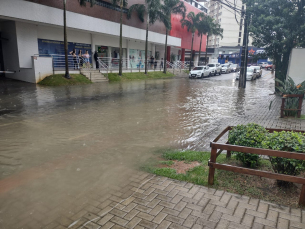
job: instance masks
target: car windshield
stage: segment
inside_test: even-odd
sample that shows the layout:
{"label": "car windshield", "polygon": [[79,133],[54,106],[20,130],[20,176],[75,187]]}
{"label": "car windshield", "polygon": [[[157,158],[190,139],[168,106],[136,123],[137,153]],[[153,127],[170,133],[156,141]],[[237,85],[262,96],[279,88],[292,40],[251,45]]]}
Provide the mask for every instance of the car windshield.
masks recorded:
{"label": "car windshield", "polygon": [[215,67],[215,64],[208,64],[207,66],[211,67]]}
{"label": "car windshield", "polygon": [[233,68],[237,67],[237,64],[233,64],[232,67],[235,67]]}
{"label": "car windshield", "polygon": [[229,65],[228,64],[224,64],[223,66],[222,64],[222,67],[226,67],[226,69]]}
{"label": "car windshield", "polygon": [[252,68],[247,68],[247,72],[253,72],[255,70]]}
{"label": "car windshield", "polygon": [[202,70],[204,68],[202,67],[196,67],[192,70]]}

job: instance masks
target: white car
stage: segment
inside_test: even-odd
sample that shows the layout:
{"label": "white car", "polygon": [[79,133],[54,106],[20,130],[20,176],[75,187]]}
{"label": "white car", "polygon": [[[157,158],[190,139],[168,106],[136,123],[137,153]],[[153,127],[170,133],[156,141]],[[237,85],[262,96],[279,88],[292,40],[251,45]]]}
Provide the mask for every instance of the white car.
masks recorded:
{"label": "white car", "polygon": [[257,77],[255,78],[258,78],[262,76],[262,71],[260,67],[261,66],[251,66],[251,68],[255,68],[256,69]]}
{"label": "white car", "polygon": [[268,62],[261,62],[259,65],[263,68],[265,68],[268,64],[269,66]]}
{"label": "white car", "polygon": [[230,66],[232,65],[230,64],[223,64],[222,66],[221,64],[222,72],[223,73],[230,73],[232,70]]}
{"label": "white car", "polygon": [[210,70],[208,66],[198,66],[194,68],[190,71],[189,76],[189,78],[199,78],[208,77],[210,74]]}
{"label": "white car", "polygon": [[[256,69],[254,68],[247,68],[247,71],[246,80],[255,80],[257,76]],[[236,80],[239,80],[240,74],[240,72],[238,72],[236,78]]]}
{"label": "white car", "polygon": [[219,63],[215,63],[217,64],[208,64],[207,66],[209,67],[211,74],[212,75],[216,76],[217,74],[221,75],[222,71],[221,73],[222,69]]}

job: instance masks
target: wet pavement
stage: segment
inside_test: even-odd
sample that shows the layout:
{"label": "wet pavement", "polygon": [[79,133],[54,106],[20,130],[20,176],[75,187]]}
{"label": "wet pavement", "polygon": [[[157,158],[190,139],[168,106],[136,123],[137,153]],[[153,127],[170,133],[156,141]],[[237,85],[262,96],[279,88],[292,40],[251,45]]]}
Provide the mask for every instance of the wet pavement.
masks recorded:
{"label": "wet pavement", "polygon": [[[1,81],[0,92],[0,209],[0,228],[67,228],[72,224],[74,228],[83,226],[90,218],[87,213],[98,214],[106,207],[103,203],[110,198],[114,202],[112,207],[119,203],[118,199],[130,196],[137,188],[138,183],[133,184],[131,178],[139,177],[139,167],[144,164],[153,156],[155,151],[166,148],[208,150],[209,141],[225,126],[254,121],[268,127],[284,127],[296,129],[305,128],[303,122],[294,119],[282,121],[278,119],[279,113],[278,108],[279,100],[275,100],[274,109],[268,110],[269,102],[274,99],[274,95],[268,95],[274,92],[274,80],[270,72],[263,72],[264,76],[256,81],[248,82],[246,90],[238,90],[234,73],[203,79],[190,80],[186,78],[124,82],[125,83],[104,83],[81,86],[51,88],[19,82]],[[148,174],[142,174],[142,181]],[[124,187],[125,193],[118,190]],[[115,195],[111,193],[122,193]]]}

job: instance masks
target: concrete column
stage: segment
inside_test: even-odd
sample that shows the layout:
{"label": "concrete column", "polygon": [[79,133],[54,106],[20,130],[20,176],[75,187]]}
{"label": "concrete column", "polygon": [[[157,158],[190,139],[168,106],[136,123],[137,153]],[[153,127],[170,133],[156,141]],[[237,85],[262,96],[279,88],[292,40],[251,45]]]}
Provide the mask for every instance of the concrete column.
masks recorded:
{"label": "concrete column", "polygon": [[171,50],[171,46],[167,46],[167,61],[170,61]]}
{"label": "concrete column", "polygon": [[185,49],[182,49],[181,54],[181,61],[185,61]]}
{"label": "concrete column", "polygon": [[126,56],[127,60],[127,66],[128,64],[127,68],[130,68],[130,64],[129,53],[129,41],[130,40],[126,39],[126,43],[127,57]]}
{"label": "concrete column", "polygon": [[91,41],[91,48],[92,54],[91,52],[92,62],[92,67],[95,69],[96,68],[96,64],[94,58],[95,47],[93,35],[94,34],[90,33]]}
{"label": "concrete column", "polygon": [[155,44],[151,44],[151,48],[152,56],[154,56],[155,59],[155,53],[156,47],[155,49]]}

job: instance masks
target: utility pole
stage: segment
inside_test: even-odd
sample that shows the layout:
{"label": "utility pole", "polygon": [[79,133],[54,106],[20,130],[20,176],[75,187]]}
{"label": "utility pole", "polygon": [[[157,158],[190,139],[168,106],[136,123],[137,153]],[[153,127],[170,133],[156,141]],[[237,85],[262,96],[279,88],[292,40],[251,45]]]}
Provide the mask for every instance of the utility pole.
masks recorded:
{"label": "utility pole", "polygon": [[248,50],[248,19],[247,14],[245,9],[243,9],[242,12],[241,16],[244,16],[244,32],[242,49],[241,56],[241,67],[239,81],[239,88],[246,88],[246,80],[247,68]]}

